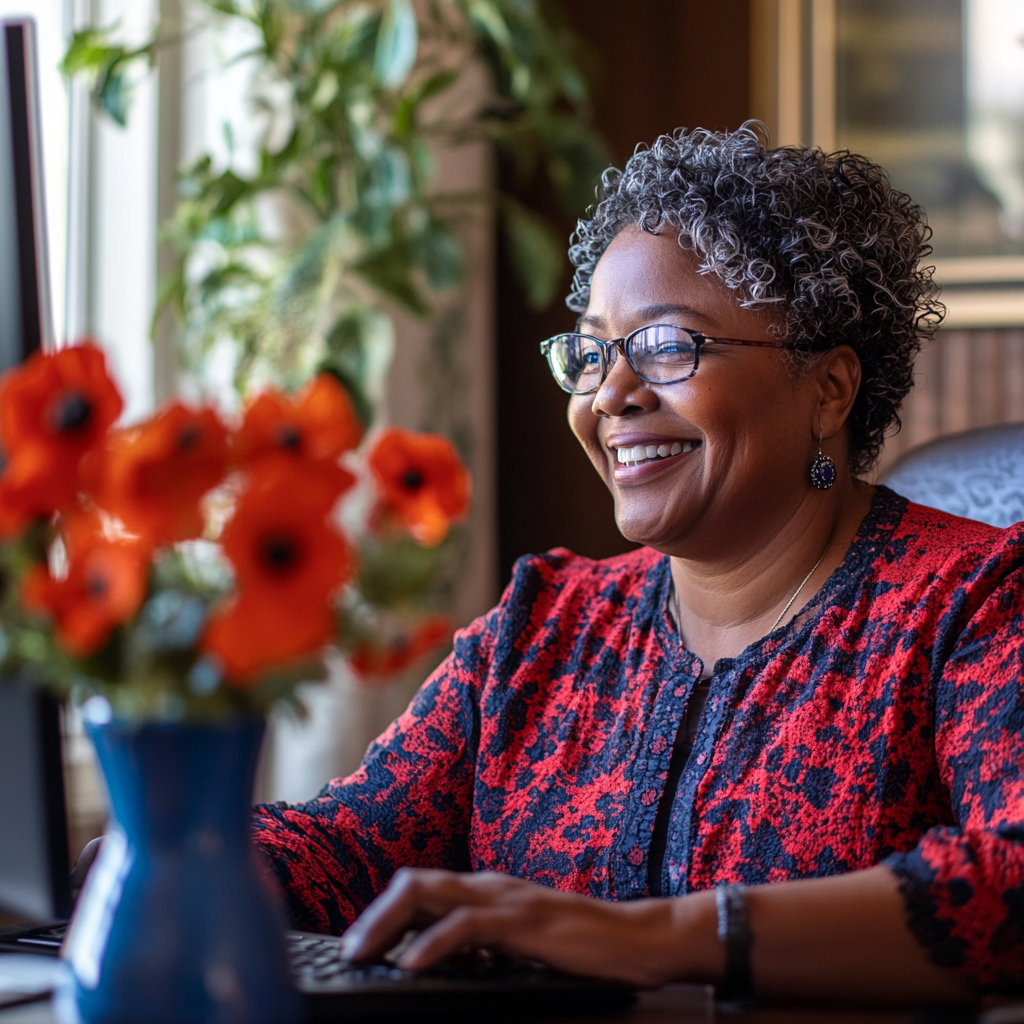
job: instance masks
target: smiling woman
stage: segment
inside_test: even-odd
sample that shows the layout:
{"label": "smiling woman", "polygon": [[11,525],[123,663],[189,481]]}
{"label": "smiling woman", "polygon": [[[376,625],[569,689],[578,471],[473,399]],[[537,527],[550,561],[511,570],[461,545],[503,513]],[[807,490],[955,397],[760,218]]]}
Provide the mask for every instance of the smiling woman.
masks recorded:
{"label": "smiling woman", "polygon": [[568,422],[614,497],[618,527],[640,550],[601,562],[560,550],[521,559],[499,606],[457,636],[454,651],[349,778],[332,781],[312,803],[259,809],[255,832],[286,887],[297,925],[341,932],[351,957],[379,955],[413,925],[424,928],[400,960],[416,970],[466,943],[494,945],[571,970],[653,985],[677,979],[712,980],[728,995],[957,1003],[984,991],[1024,990],[1024,527],[1002,531],[926,509],[863,481],[911,383],[913,356],[941,317],[928,269],[924,214],[863,157],[796,149],[766,150],[750,128],[726,136],[699,131],[664,137],[606,178],[600,203],[574,244],[576,330],[543,343],[555,379],[569,394]]}

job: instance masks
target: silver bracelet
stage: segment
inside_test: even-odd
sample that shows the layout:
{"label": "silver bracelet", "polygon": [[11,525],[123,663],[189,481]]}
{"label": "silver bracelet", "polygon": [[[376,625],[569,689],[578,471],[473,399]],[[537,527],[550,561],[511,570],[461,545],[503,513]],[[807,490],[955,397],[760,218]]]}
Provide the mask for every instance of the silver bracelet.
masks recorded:
{"label": "silver bracelet", "polygon": [[718,991],[719,1001],[744,1006],[752,1002],[754,997],[751,958],[752,937],[750,929],[745,885],[739,884],[728,884],[716,888],[717,929],[718,939],[725,945],[726,965],[724,980]]}

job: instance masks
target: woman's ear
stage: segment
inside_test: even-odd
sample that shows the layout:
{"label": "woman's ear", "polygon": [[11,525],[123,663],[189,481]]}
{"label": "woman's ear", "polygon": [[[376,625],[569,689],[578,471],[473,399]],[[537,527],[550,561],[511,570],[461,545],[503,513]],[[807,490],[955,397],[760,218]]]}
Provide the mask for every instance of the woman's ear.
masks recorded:
{"label": "woman's ear", "polygon": [[816,435],[819,429],[824,439],[832,438],[843,429],[857,395],[862,379],[862,369],[860,359],[854,350],[848,345],[840,345],[822,354],[812,367],[809,374],[818,381],[819,390],[815,421],[812,425]]}

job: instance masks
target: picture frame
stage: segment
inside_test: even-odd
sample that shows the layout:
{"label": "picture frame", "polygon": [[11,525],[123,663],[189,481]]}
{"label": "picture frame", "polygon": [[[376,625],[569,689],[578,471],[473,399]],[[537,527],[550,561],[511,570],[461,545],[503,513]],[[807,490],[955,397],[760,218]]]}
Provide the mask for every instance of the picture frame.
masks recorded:
{"label": "picture frame", "polygon": [[[1021,108],[1021,129],[1024,136],[1024,49],[1007,20],[1020,16],[1002,0],[948,0],[946,4],[908,0],[751,0],[751,103],[754,115],[767,125],[772,145],[818,145],[827,152],[848,148],[877,160],[891,172],[894,181],[924,205],[935,232],[933,261],[947,311],[945,330],[1010,328],[1024,325],[1024,212],[1016,223],[1014,209],[998,209],[999,198],[985,185],[1010,177],[1008,190],[1016,188],[1016,168],[1003,153],[1001,166],[989,167],[977,157],[993,152],[992,131],[1014,139],[1016,120],[995,125],[976,93],[992,93],[994,76],[1003,75],[1006,82],[995,81]],[[892,91],[880,100],[869,91],[877,81]],[[1018,237],[1000,236],[1000,225],[1009,220]],[[1022,143],[1020,190],[1024,196],[1024,147]],[[860,92],[851,67],[869,84]],[[1020,73],[1016,68],[1014,46],[1020,47]],[[871,123],[872,110],[881,112],[877,127]],[[894,109],[905,99],[907,110]]]}

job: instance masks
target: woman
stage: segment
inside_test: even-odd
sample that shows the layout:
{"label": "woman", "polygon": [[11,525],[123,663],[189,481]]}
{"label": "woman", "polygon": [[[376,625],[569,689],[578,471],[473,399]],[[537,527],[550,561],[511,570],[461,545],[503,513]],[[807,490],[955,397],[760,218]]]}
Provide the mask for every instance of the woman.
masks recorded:
{"label": "woman", "polygon": [[913,355],[938,322],[922,212],[864,158],[793,149],[766,151],[751,129],[720,135],[700,131],[663,138],[605,179],[601,201],[569,253],[578,271],[568,305],[581,314],[577,332],[544,343],[554,377],[569,393],[569,423],[614,496],[618,526],[641,550],[599,563],[559,550],[521,560],[499,606],[457,636],[454,651],[350,778],[333,782],[310,804],[262,808],[256,833],[286,888],[297,925],[322,930],[347,930],[347,954],[362,958],[388,949],[412,922],[429,922],[400,962],[421,969],[463,943],[492,943],[570,970],[649,984],[703,978],[743,995],[958,1001],[979,990],[1016,990],[1024,984],[1024,530],[999,531],[917,506],[863,481],[910,385]]}

